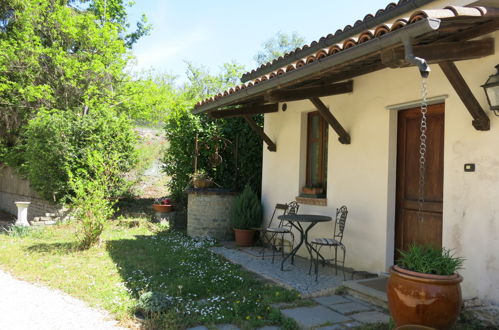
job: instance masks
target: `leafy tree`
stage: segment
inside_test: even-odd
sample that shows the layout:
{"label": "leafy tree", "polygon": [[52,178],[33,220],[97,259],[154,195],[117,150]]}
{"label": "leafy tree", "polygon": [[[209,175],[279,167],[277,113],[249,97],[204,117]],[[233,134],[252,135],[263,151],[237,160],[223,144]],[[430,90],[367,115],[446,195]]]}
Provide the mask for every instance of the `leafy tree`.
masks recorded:
{"label": "leafy tree", "polygon": [[128,26],[124,0],[63,1],[43,0],[12,0],[0,2],[0,82],[0,143],[9,148],[17,144],[23,126],[41,110],[45,109],[67,111],[75,113],[88,113],[96,106],[106,105],[113,106],[116,102],[118,86],[128,79],[123,72],[128,59],[127,48],[139,37],[147,33],[149,28],[143,21],[136,31],[126,34]]}
{"label": "leafy tree", "polygon": [[269,39],[262,44],[263,49],[255,55],[254,60],[260,65],[264,64],[278,58],[289,52],[294,50],[298,47],[302,47],[306,40],[294,31],[291,35],[281,32],[277,32],[275,36]]}
{"label": "leafy tree", "polygon": [[244,66],[238,64],[237,62],[233,61],[222,65],[220,72],[216,75],[212,75],[205,67],[197,67],[187,61],[187,67],[186,74],[188,82],[183,88],[188,98],[192,100],[195,103],[202,99],[212,96],[241,82],[239,77],[245,72]]}
{"label": "leafy tree", "polygon": [[[114,173],[108,174],[119,178],[122,172],[130,168],[135,156],[133,148],[134,137],[130,120],[139,114],[128,115],[131,100],[124,95],[131,80],[124,70],[129,59],[128,48],[150,29],[142,19],[136,30],[131,32],[126,13],[127,0],[0,0],[0,99],[0,162],[6,162],[20,169],[30,180],[33,186],[46,198],[61,201],[75,193],[69,184],[68,171],[75,174],[75,168],[86,169],[88,174],[95,178],[98,174],[88,169],[86,156],[90,150],[99,152],[105,162],[117,162]],[[123,187],[123,180],[117,180],[117,185],[112,190],[113,195],[119,194]]]}
{"label": "leafy tree", "polygon": [[167,112],[175,106],[175,103],[181,93],[175,83],[176,77],[166,74],[156,74],[152,72],[148,72],[128,80],[119,87],[120,89],[116,98],[116,107],[120,112],[125,113],[133,120],[138,123],[157,123],[164,122]]}

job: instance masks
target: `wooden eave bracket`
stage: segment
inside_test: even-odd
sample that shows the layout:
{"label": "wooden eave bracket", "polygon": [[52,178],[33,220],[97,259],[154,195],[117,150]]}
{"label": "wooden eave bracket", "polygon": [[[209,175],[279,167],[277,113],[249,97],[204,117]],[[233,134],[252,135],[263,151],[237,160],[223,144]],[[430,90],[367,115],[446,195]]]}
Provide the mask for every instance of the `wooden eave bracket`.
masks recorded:
{"label": "wooden eave bracket", "polygon": [[276,152],[276,145],[266,134],[262,128],[258,126],[256,122],[249,116],[251,115],[244,115],[243,117],[245,120],[255,132],[258,135],[264,140],[267,145],[267,149],[272,152]]}
{"label": "wooden eave bracket", "polygon": [[338,135],[339,137],[338,139],[340,143],[345,144],[351,144],[351,138],[349,134],[331,113],[326,105],[317,97],[308,98],[317,109],[321,115],[328,123]]}
{"label": "wooden eave bracket", "polygon": [[452,61],[447,61],[445,62],[440,62],[439,65],[443,72],[466,107],[473,118],[472,124],[476,130],[485,131],[490,130],[490,120],[489,118],[477,100],[456,66]]}

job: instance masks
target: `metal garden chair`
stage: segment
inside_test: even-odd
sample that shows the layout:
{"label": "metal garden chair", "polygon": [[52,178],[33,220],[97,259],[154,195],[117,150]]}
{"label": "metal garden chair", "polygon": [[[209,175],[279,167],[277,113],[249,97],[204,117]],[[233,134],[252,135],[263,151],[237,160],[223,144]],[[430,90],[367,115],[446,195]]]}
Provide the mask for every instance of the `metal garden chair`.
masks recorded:
{"label": "metal garden chair", "polygon": [[[315,265],[315,269],[316,281],[318,276],[318,270],[319,258],[322,259],[323,267],[327,261],[334,261],[335,267],[335,272],[337,276],[338,271],[337,267],[338,261],[338,247],[343,251],[343,255],[340,261],[343,271],[343,276],[346,281],[344,262],[345,264],[346,248],[342,242],[344,230],[348,212],[347,207],[344,205],[336,210],[336,215],[334,223],[333,234],[333,238],[316,238],[310,243],[313,251],[311,251],[316,253],[316,257],[314,261],[312,256],[310,267],[311,268],[313,262]],[[319,253],[322,247],[334,248],[334,259],[326,259]],[[313,256],[313,253],[310,254]]]}
{"label": "metal garden chair", "polygon": [[281,220],[277,223],[278,222],[273,220],[278,216],[284,214],[296,214],[299,208],[299,204],[294,201],[287,204],[276,204],[275,208],[269,223],[267,227],[262,229],[261,236],[262,246],[262,260],[265,255],[265,246],[270,245],[273,251],[272,256],[272,263],[274,263],[275,253],[277,246],[277,239],[280,238],[279,242],[280,242],[279,246],[281,250],[282,256],[284,258],[284,235],[290,235],[292,239],[292,247],[294,244],[294,235],[292,231],[292,226],[288,223]]}

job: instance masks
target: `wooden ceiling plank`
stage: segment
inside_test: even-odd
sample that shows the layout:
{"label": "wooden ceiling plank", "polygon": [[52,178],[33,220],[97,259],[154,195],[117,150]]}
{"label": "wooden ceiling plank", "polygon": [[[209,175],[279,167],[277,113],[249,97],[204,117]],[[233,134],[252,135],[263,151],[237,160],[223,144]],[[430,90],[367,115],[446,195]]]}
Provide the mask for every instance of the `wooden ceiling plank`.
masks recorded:
{"label": "wooden ceiling plank", "polygon": [[279,90],[268,93],[267,97],[267,101],[276,102],[287,102],[300,100],[307,99],[311,97],[321,97],[340,94],[349,93],[353,92],[353,82],[351,79],[350,81],[326,85],[320,86],[297,88],[285,90]]}
{"label": "wooden ceiling plank", "polygon": [[[494,54],[494,40],[490,38],[472,41],[450,42],[442,42],[425,45],[414,46],[414,55],[418,57],[423,58],[430,63],[436,63],[444,61],[448,62],[453,61],[466,60],[480,58]],[[405,58],[405,52],[403,48],[399,48],[381,52],[381,57],[382,63],[390,67],[396,67],[407,66],[408,64]]]}
{"label": "wooden ceiling plank", "polygon": [[278,106],[277,102],[272,104],[248,105],[247,105],[226,110],[218,110],[209,112],[209,115],[213,118],[217,119],[235,117],[247,115],[252,115],[266,113],[272,113],[278,111]]}

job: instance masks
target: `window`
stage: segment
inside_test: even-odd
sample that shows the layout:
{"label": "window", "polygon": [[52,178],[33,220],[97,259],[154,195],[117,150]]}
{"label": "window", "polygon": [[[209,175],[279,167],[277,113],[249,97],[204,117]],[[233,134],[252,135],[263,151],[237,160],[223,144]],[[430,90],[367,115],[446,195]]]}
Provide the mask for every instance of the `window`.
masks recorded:
{"label": "window", "polygon": [[306,178],[306,186],[302,193],[305,195],[312,195],[308,197],[325,197],[327,184],[327,166],[328,136],[328,125],[327,123],[318,112],[312,112],[308,114],[307,133],[307,155]]}

